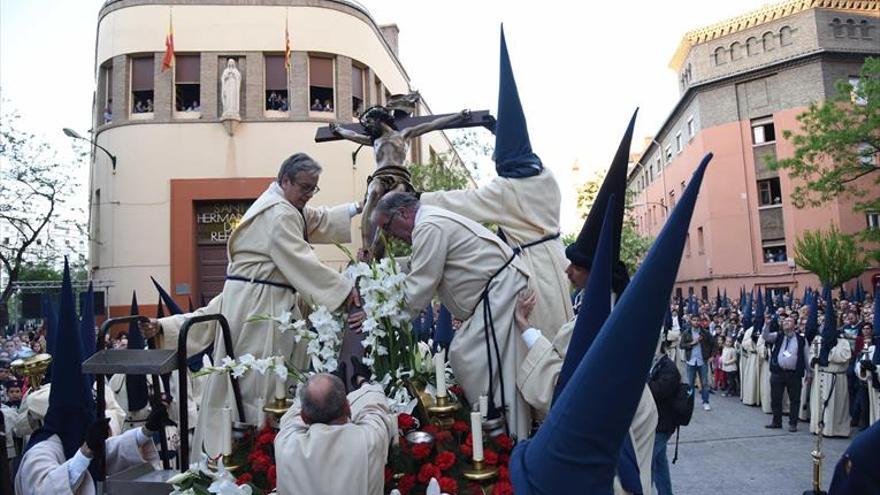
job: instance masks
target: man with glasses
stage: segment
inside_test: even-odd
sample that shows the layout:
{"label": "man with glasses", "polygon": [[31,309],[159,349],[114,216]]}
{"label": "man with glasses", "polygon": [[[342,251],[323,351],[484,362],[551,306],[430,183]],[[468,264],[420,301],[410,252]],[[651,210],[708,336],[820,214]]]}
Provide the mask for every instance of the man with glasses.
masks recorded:
{"label": "man with glasses", "polygon": [[463,322],[450,344],[448,358],[457,379],[470,403],[476,403],[481,395],[489,396],[489,418],[496,418],[505,410],[509,432],[521,438],[527,438],[531,424],[531,410],[516,386],[516,371],[528,351],[514,323],[514,311],[518,294],[528,286],[528,273],[521,259],[513,256],[513,250],[494,234],[478,223],[444,209],[422,205],[413,193],[392,192],[384,196],[377,204],[372,216],[373,224],[381,227],[385,234],[412,245],[411,268],[405,280],[405,300],[411,314],[418,314],[430,301],[435,291],[454,317]]}
{"label": "man with glasses", "polygon": [[[307,368],[306,342],[295,344],[290,335],[285,338],[272,320],[252,321],[254,315],[270,315],[274,317],[290,312],[298,319],[304,317],[300,309],[311,305],[324,306],[331,311],[342,309],[348,312],[350,327],[357,328],[365,317],[353,282],[334,269],[322,263],[313,250],[311,243],[351,242],[351,218],[362,210],[358,203],[316,208],[306,205],[318,191],[321,166],[306,154],[296,153],[282,163],[277,178],[244,214],[228,241],[229,262],[223,291],[205,307],[189,314],[171,316],[142,326],[146,338],[162,331],[165,348],[176,348],[179,329],[188,317],[201,314],[223,313],[229,323],[235,355],[250,354],[257,358],[281,355],[300,370]],[[222,410],[231,397],[228,379],[223,373],[209,376],[205,386],[193,448],[198,453],[203,443],[208,454],[215,457],[220,451],[219,436],[209,432],[222,431]],[[238,378],[246,421],[254,422],[260,415],[258,398],[271,400],[274,382],[255,372]],[[209,347],[219,336],[219,326],[209,322],[195,326],[188,336],[188,354],[194,355]],[[222,345],[216,345],[215,364],[226,355]]]}
{"label": "man with glasses", "polygon": [[771,423],[765,426],[772,429],[782,428],[783,400],[783,393],[787,390],[789,401],[789,432],[797,432],[798,410],[797,405],[801,403],[801,395],[802,381],[805,375],[809,375],[809,348],[804,337],[795,332],[795,321],[792,317],[782,314],[782,332],[771,330],[772,323],[767,321],[761,334],[765,342],[772,345],[769,352],[769,358],[771,407],[773,418]]}

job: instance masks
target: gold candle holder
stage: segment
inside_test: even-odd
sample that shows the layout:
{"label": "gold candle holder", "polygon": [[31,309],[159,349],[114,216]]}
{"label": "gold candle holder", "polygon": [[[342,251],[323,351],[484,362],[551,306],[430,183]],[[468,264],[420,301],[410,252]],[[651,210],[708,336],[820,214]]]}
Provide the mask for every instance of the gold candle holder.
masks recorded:
{"label": "gold candle holder", "polygon": [[224,468],[229,471],[235,473],[241,466],[234,465],[232,461],[232,455],[224,455],[222,456]]}
{"label": "gold candle holder", "polygon": [[480,461],[474,460],[470,469],[466,469],[463,471],[463,475],[467,480],[483,483],[489,482],[497,477],[498,473],[498,469],[495,467],[486,465],[484,461]]}
{"label": "gold candle holder", "polygon": [[450,428],[455,421],[454,416],[457,411],[461,409],[461,404],[457,401],[450,399],[449,396],[435,397],[433,404],[426,407],[428,413],[432,422],[434,422],[438,427],[446,429]]}
{"label": "gold candle holder", "polygon": [[29,378],[30,386],[33,390],[39,389],[52,360],[52,356],[45,353],[41,353],[25,359],[17,359],[10,364],[10,367],[14,373],[20,376],[26,376]]}
{"label": "gold candle holder", "polygon": [[293,403],[293,399],[280,399],[276,398],[264,406],[263,411],[270,414],[278,421],[289,409]]}

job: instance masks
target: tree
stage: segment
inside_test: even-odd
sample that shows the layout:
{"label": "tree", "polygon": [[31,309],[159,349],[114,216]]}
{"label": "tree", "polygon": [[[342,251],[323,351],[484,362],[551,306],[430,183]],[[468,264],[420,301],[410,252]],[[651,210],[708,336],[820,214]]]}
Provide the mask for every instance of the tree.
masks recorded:
{"label": "tree", "polygon": [[839,286],[862,273],[868,264],[861,254],[854,237],[840,232],[836,227],[832,226],[827,232],[821,230],[813,231],[805,231],[795,244],[795,260],[797,264],[818,276],[823,285],[828,284],[834,287]]}
{"label": "tree", "polygon": [[[813,102],[806,111],[798,116],[800,131],[796,134],[789,130],[783,131],[783,137],[791,141],[795,148],[795,154],[790,158],[770,162],[771,168],[787,170],[790,178],[795,179],[795,185],[791,198],[796,208],[817,207],[838,197],[855,198],[855,211],[870,212],[880,211],[880,197],[876,194],[880,180],[878,161],[880,154],[880,58],[866,58],[857,83],[853,85],[846,81],[838,81],[836,85],[838,93],[832,98],[820,103]],[[859,238],[871,246],[868,255],[880,263],[880,251],[876,248],[880,239],[880,230],[868,228],[859,233]],[[869,176],[871,180],[859,180]]]}
{"label": "tree", "polygon": [[[638,233],[634,219],[627,215],[624,219],[621,235],[621,250],[620,257],[631,273],[635,272],[653,242],[652,238]],[[594,202],[605,176],[605,171],[599,171],[578,188],[577,203],[577,210],[582,218],[586,218]],[[625,208],[629,211],[632,207],[632,194],[627,193]],[[568,245],[576,240],[576,234],[571,237],[567,236],[562,240]]]}
{"label": "tree", "polygon": [[[21,129],[19,115],[13,112],[4,112],[0,117],[0,224],[8,226],[9,231],[0,241],[0,260],[5,277],[5,283],[0,289],[0,326],[5,325],[8,319],[7,302],[12,293],[15,282],[19,280],[28,263],[58,263],[60,249],[71,250],[70,240],[83,231],[82,214],[76,215],[77,208],[69,203],[77,186],[72,173],[72,167],[64,161],[50,144]],[[81,150],[76,152],[76,160],[81,162],[85,155]]]}

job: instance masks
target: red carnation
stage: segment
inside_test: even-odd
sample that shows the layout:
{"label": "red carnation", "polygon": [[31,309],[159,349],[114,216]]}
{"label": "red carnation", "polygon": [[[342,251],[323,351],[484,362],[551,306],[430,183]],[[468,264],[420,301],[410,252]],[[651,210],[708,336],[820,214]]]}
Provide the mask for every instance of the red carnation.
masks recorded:
{"label": "red carnation", "polygon": [[412,451],[412,457],[417,460],[421,460],[427,458],[431,454],[432,448],[429,444],[421,443],[413,446]]}
{"label": "red carnation", "polygon": [[443,443],[447,442],[452,441],[452,433],[446,430],[441,430],[435,435],[435,439],[437,443]]}
{"label": "red carnation", "polygon": [[430,424],[426,426],[421,430],[423,431],[432,435],[433,436],[437,436],[435,435],[439,432],[439,428],[436,425]]}
{"label": "red carnation", "polygon": [[513,442],[511,438],[507,435],[502,433],[494,439],[501,448],[509,451],[513,446]]}
{"label": "red carnation", "polygon": [[438,480],[442,492],[447,493],[453,495],[457,494],[458,487],[455,479],[448,477],[442,477]]}
{"label": "red carnation", "polygon": [[428,483],[431,478],[439,478],[441,474],[439,469],[431,463],[427,463],[422,465],[419,471],[417,478],[420,483]]}
{"label": "red carnation", "polygon": [[252,482],[252,475],[249,473],[243,473],[243,474],[239,476],[236,480],[236,484],[241,485],[243,485]]}
{"label": "red carnation", "polygon": [[439,453],[435,458],[434,462],[441,471],[445,471],[449,469],[454,465],[456,461],[456,457],[453,453],[448,451],[444,451]]}
{"label": "red carnation", "polygon": [[456,420],[452,425],[452,429],[457,432],[463,433],[468,431],[469,430],[468,426],[465,422],[460,420]]}
{"label": "red carnation", "polygon": [[269,481],[269,485],[270,490],[275,488],[277,483],[277,469],[275,465],[271,465],[268,470],[267,475]]}
{"label": "red carnation", "polygon": [[267,432],[259,435],[257,439],[257,446],[261,446],[260,447],[269,445],[274,444],[275,434],[271,432]]}
{"label": "red carnation", "polygon": [[398,414],[398,425],[400,429],[405,430],[409,430],[415,427],[415,419],[411,415],[404,413]]}
{"label": "red carnation", "polygon": [[462,387],[456,384],[448,386],[448,391],[455,395],[456,396],[462,396],[463,392]]}
{"label": "red carnation", "polygon": [[398,481],[398,489],[401,493],[401,495],[408,495],[415,485],[416,481],[415,476],[411,474],[406,474]]}
{"label": "red carnation", "polygon": [[272,464],[271,458],[265,454],[259,453],[259,455],[254,457],[251,461],[251,467],[253,471],[259,473],[267,471]]}
{"label": "red carnation", "polygon": [[508,481],[502,481],[500,480],[495,483],[492,493],[492,495],[513,495],[514,492],[511,483]]}
{"label": "red carnation", "polygon": [[497,453],[487,448],[484,452],[484,459],[487,464],[491,466],[494,466],[498,464],[499,457]]}
{"label": "red carnation", "polygon": [[465,457],[469,458],[471,457],[473,453],[472,448],[469,444],[464,444],[460,446],[460,451]]}
{"label": "red carnation", "polygon": [[500,480],[509,480],[509,470],[507,466],[503,465],[501,465],[498,469],[498,476]]}

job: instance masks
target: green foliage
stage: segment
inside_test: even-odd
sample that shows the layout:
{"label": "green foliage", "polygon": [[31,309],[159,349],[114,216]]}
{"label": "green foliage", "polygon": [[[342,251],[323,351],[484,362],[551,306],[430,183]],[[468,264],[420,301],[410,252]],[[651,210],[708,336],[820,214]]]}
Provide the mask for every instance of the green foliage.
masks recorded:
{"label": "green foliage", "polygon": [[[862,68],[858,83],[855,87],[847,81],[837,81],[838,94],[833,98],[819,103],[813,102],[807,111],[796,117],[801,127],[797,134],[787,129],[781,134],[795,146],[795,154],[790,158],[770,162],[771,168],[786,170],[795,183],[791,198],[796,208],[817,207],[838,197],[855,199],[855,211],[866,212],[880,212],[880,198],[875,192],[880,184],[880,174],[876,174],[880,155],[880,58],[867,58]],[[880,240],[880,230],[866,229],[859,234],[860,239],[873,247],[867,254],[880,263],[880,251],[876,248]]]}
{"label": "green foliage", "polygon": [[818,276],[823,285],[828,284],[835,287],[861,274],[867,265],[853,236],[841,233],[836,227],[832,226],[827,232],[821,230],[804,232],[802,237],[795,243],[795,260],[797,264]]}
{"label": "green foliage", "polygon": [[471,182],[470,176],[465,168],[458,162],[453,160],[452,152],[440,154],[432,154],[428,163],[410,163],[408,166],[411,176],[412,183],[416,190],[424,192],[433,191],[463,189],[468,187]]}
{"label": "green foliage", "polygon": [[578,233],[568,233],[563,235],[562,234],[561,240],[564,246],[566,247],[572,244],[576,241]]}

